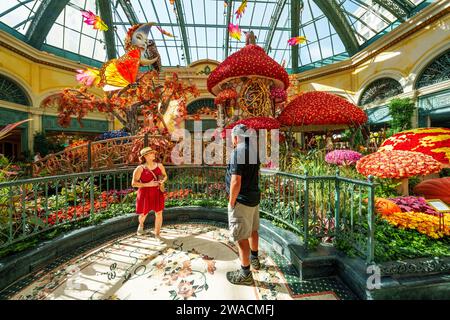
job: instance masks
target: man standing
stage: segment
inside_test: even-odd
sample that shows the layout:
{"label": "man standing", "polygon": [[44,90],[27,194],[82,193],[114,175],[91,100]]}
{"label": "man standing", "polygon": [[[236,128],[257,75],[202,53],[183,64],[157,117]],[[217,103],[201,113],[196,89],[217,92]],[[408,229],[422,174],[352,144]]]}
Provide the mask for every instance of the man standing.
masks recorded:
{"label": "man standing", "polygon": [[[246,126],[242,124],[234,126],[231,135],[234,149],[231,155],[230,161],[227,167],[226,180],[227,192],[229,196],[228,211],[229,227],[231,239],[237,243],[241,265],[241,269],[227,273],[227,278],[231,283],[241,285],[253,285],[254,281],[250,268],[250,264],[254,270],[258,270],[260,266],[258,255],[258,250],[259,208],[260,197],[259,182],[259,160],[257,154],[257,147],[256,143],[250,143],[250,135]],[[256,133],[254,138],[252,142],[256,142]]]}

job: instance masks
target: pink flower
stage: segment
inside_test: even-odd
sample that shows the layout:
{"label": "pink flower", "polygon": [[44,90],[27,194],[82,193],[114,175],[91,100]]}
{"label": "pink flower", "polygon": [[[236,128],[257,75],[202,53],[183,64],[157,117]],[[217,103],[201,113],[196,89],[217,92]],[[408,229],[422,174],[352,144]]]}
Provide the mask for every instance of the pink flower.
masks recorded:
{"label": "pink flower", "polygon": [[362,156],[361,154],[355,151],[351,150],[334,150],[326,154],[325,159],[326,162],[331,164],[342,165],[351,165],[356,163]]}

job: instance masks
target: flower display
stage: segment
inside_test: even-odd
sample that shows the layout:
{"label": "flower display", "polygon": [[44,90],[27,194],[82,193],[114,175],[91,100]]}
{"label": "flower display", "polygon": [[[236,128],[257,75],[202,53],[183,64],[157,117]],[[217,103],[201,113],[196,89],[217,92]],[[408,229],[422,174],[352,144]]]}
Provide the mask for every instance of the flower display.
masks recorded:
{"label": "flower display", "polygon": [[376,197],[375,200],[375,209],[376,213],[383,216],[390,215],[397,212],[402,212],[401,208],[394,202],[388,199]]}
{"label": "flower display", "polygon": [[404,197],[399,197],[388,199],[395,203],[400,208],[402,212],[420,212],[431,215],[439,216],[440,214],[436,211],[427,203],[423,197],[403,196]]}
{"label": "flower display", "polygon": [[271,88],[270,93],[270,97],[277,102],[283,102],[287,100],[287,93],[285,89],[279,88],[273,87],[275,88]]}
{"label": "flower display", "polygon": [[286,107],[278,118],[281,124],[287,126],[325,125],[361,125],[367,122],[368,118],[365,112],[357,106],[338,96],[324,92],[315,91],[317,92],[309,92],[299,95],[295,99],[288,103]]}
{"label": "flower display", "polygon": [[405,131],[396,134],[385,140],[378,151],[403,150],[420,152],[433,157],[434,159],[447,166],[450,166],[450,128],[419,128],[411,130]]}
{"label": "flower display", "polygon": [[360,153],[352,150],[334,150],[326,154],[325,159],[326,162],[331,164],[342,165],[352,165],[356,163],[362,156]]}
{"label": "flower display", "polygon": [[255,130],[264,129],[270,130],[274,129],[278,129],[280,128],[280,124],[276,119],[268,117],[251,117],[253,118],[248,118],[237,121],[227,126],[225,129],[231,129],[235,126],[239,124],[243,124],[249,128],[251,128]]}
{"label": "flower display", "polygon": [[237,92],[233,89],[225,89],[218,94],[214,100],[215,105],[219,105],[223,103],[228,101],[237,99]]}
{"label": "flower display", "polygon": [[450,236],[450,216],[448,213],[442,217],[435,216],[420,212],[398,212],[382,217],[386,220],[392,225],[402,229],[411,229],[416,230],[419,232],[435,239],[437,239],[445,237]]}
{"label": "flower display", "polygon": [[104,140],[116,138],[129,136],[130,135],[129,133],[122,130],[114,130],[106,132],[105,132],[96,137],[95,140]]}
{"label": "flower display", "polygon": [[231,131],[235,126],[239,124],[243,124],[245,125],[249,128],[256,130],[265,129],[267,130],[278,129],[280,128],[280,124],[276,119],[268,117],[251,117],[253,118],[248,118],[237,121],[232,123],[225,127],[223,131],[221,133],[222,138],[225,138],[226,134],[231,134]]}
{"label": "flower display", "polygon": [[289,86],[289,78],[288,74],[284,68],[274,60],[267,55],[263,48],[254,44],[249,44],[231,55],[220,64],[209,76],[207,80],[207,90],[216,96],[221,90],[220,85],[221,84],[235,78],[257,76],[268,78],[274,80],[275,86],[285,89]]}
{"label": "flower display", "polygon": [[357,163],[356,168],[358,172],[366,176],[373,175],[382,178],[400,179],[415,176],[426,175],[441,171],[441,164],[435,160],[430,156],[417,152],[405,151],[387,151],[385,152],[376,152],[361,158]]}

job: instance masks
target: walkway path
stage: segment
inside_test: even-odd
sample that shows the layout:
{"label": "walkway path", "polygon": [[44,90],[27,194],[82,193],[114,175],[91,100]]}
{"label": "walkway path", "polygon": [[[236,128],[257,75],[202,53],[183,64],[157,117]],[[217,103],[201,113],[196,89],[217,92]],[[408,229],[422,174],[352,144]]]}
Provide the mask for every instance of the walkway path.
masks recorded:
{"label": "walkway path", "polygon": [[159,244],[148,234],[141,236],[128,234],[68,260],[51,269],[47,268],[34,275],[32,282],[23,286],[18,290],[0,298],[19,299],[73,299],[77,300],[98,299],[162,299],[166,300],[177,299],[211,299],[238,300],[283,299],[322,299],[329,300],[355,298],[338,279],[329,278],[300,282],[289,265],[280,257],[272,257],[261,251],[262,270],[254,271],[255,286],[238,286],[230,284],[226,279],[226,272],[239,268],[239,263],[236,246],[228,240],[228,231],[220,227],[202,224],[178,224],[164,226],[161,236],[165,239],[163,244]]}

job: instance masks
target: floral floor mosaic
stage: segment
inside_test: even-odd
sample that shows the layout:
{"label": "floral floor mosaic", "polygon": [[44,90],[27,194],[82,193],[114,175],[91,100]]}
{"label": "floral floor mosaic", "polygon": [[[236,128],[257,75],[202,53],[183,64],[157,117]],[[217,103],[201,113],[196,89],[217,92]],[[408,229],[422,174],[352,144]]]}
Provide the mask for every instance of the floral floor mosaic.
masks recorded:
{"label": "floral floor mosaic", "polygon": [[186,299],[215,300],[293,300],[324,300],[355,299],[351,292],[336,278],[317,279],[308,281],[299,281],[292,267],[282,257],[270,256],[264,252],[260,252],[262,267],[260,271],[253,271],[256,286],[238,286],[230,284],[226,278],[226,272],[240,267],[236,246],[228,240],[228,231],[223,227],[194,223],[164,226],[161,234],[164,240],[162,244],[156,242],[150,233],[140,236],[127,234],[89,250],[75,257],[68,258],[63,262],[44,269],[15,286],[16,290],[7,290],[0,294],[1,299],[34,299],[89,300],[108,299],[131,300],[181,300]]}

